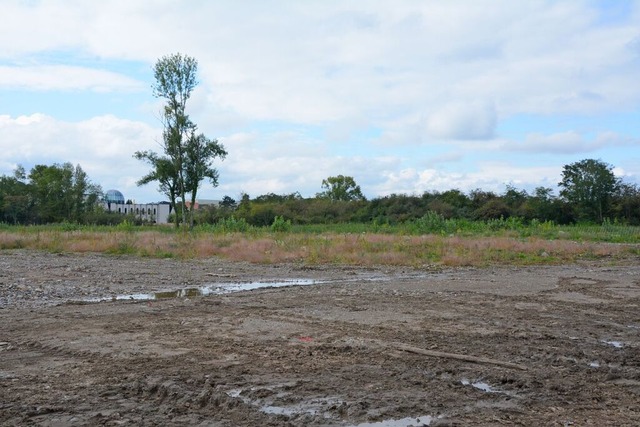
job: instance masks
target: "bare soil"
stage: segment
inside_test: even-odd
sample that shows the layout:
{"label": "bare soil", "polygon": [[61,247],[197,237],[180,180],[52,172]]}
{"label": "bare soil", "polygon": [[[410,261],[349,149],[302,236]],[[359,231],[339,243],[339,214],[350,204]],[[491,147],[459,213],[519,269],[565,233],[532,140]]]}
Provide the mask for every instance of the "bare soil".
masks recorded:
{"label": "bare soil", "polygon": [[[0,425],[70,426],[75,425],[325,426],[490,425],[640,425],[640,262],[619,266],[596,264],[512,268],[426,270],[340,266],[256,265],[213,259],[185,261],[85,254],[51,254],[32,251],[1,251],[0,256]],[[155,299],[109,299],[114,296],[179,290],[224,283],[259,281],[276,282],[289,279],[313,279],[323,282],[307,286],[276,287],[217,295]]]}

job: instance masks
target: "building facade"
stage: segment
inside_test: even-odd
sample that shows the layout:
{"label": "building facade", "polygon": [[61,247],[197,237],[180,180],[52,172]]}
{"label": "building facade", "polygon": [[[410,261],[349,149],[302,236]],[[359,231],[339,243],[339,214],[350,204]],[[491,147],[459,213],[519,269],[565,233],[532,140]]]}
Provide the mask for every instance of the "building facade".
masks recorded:
{"label": "building facade", "polygon": [[171,212],[170,203],[131,204],[107,202],[103,202],[106,211],[113,212],[125,215],[132,215],[142,220],[159,224],[165,224],[169,223],[169,216]]}
{"label": "building facade", "polygon": [[103,206],[108,212],[112,212],[124,215],[132,215],[144,221],[152,222],[156,224],[165,224],[169,223],[169,216],[171,212],[171,205],[168,203],[146,203],[148,204],[125,203],[124,197],[120,191],[116,190],[108,190],[103,200]]}

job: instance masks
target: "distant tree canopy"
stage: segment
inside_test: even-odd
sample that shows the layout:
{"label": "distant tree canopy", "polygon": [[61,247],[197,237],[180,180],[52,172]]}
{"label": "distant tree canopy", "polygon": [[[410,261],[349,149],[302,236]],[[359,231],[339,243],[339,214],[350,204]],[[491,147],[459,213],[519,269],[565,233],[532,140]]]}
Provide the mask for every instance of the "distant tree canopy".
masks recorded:
{"label": "distant tree canopy", "polygon": [[81,222],[90,213],[94,212],[102,195],[101,187],[92,183],[79,165],[74,167],[71,163],[34,166],[27,176],[23,168],[19,166],[13,176],[0,176],[0,203],[2,220],[11,223],[28,223],[41,224],[63,222]]}
{"label": "distant tree canopy", "polygon": [[[640,190],[637,185],[622,182],[614,176],[610,165],[597,160],[588,160],[566,165],[560,185],[560,194],[556,196],[551,188],[539,187],[530,193],[508,184],[501,194],[478,189],[465,193],[456,189],[441,192],[433,191],[417,195],[393,194],[366,200],[353,178],[341,176],[327,178],[322,184],[323,191],[312,198],[304,198],[297,192],[281,195],[269,193],[252,198],[243,193],[238,201],[226,195],[219,205],[205,206],[194,212],[194,223],[214,223],[231,217],[256,226],[271,226],[276,218],[296,224],[324,224],[354,222],[392,224],[418,220],[428,215],[436,214],[440,217],[485,221],[502,218],[516,217],[523,221],[552,221],[558,224],[568,224],[582,221],[596,223],[609,220],[631,225],[640,225]],[[98,203],[103,197],[99,186],[91,182],[80,166],[65,164],[37,165],[28,173],[20,166],[10,176],[0,176],[0,222],[15,224],[39,224],[60,222],[95,223],[114,223],[121,217],[116,214],[106,214]],[[155,154],[144,158],[160,167],[151,170],[152,178],[171,191],[173,180],[163,181],[162,167],[174,164]]]}
{"label": "distant tree canopy", "polygon": [[337,175],[339,176],[332,176],[327,178],[322,181],[322,186],[323,192],[317,194],[317,198],[325,198],[334,201],[346,201],[365,200],[365,198],[361,191],[360,186],[357,185],[353,177],[349,176]]}
{"label": "distant tree canopy", "polygon": [[[352,177],[341,175],[330,177],[322,181],[322,191],[312,198],[302,198],[299,193],[279,195],[270,193],[251,198],[245,194],[236,208],[227,203],[224,207],[212,207],[206,212],[200,212],[197,221],[202,222],[214,222],[229,216],[245,219],[249,224],[259,226],[271,224],[276,217],[281,217],[295,224],[354,222],[369,222],[392,224],[416,220],[432,212],[447,218],[455,218],[484,221],[503,218],[516,217],[526,221],[552,221],[559,224],[567,224],[582,221],[599,223],[607,219],[620,221],[632,225],[640,225],[640,190],[636,185],[620,183],[613,175],[611,166],[596,160],[586,160],[565,166],[560,196],[555,196],[552,188],[538,187],[531,193],[508,184],[502,194],[480,189],[471,190],[468,194],[456,189],[439,192],[426,192],[421,195],[394,194],[367,200]],[[582,193],[601,196],[595,198],[583,197]]]}
{"label": "distant tree canopy", "polygon": [[560,196],[566,199],[572,206],[576,216],[579,219],[598,222],[602,222],[604,218],[610,214],[611,204],[619,187],[620,182],[613,173],[613,167],[599,160],[587,159],[564,166],[561,181],[557,184],[561,187]]}

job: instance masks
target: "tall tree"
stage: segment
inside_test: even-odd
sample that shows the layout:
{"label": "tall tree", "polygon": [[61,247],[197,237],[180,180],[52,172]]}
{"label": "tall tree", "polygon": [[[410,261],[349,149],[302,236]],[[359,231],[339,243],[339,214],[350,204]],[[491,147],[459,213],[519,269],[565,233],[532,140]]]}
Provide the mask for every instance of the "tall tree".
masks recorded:
{"label": "tall tree", "polygon": [[557,184],[561,187],[560,196],[572,204],[578,219],[601,222],[608,213],[612,198],[619,185],[619,181],[614,175],[612,166],[600,160],[587,159],[564,166],[562,174],[562,180]]}
{"label": "tall tree", "polygon": [[82,220],[85,214],[93,210],[96,206],[102,195],[102,190],[100,186],[91,182],[86,174],[79,164],[74,168],[73,172],[71,194],[71,213],[70,218],[74,221],[78,222]]}
{"label": "tall tree", "polygon": [[322,182],[323,192],[317,194],[317,197],[322,198],[326,198],[332,201],[344,201],[367,200],[362,193],[359,185],[357,185],[353,177],[349,176],[338,175],[326,178]]}
{"label": "tall tree", "polygon": [[[180,198],[180,219],[185,226],[187,222],[194,224],[192,219],[195,197],[201,182],[209,177],[213,185],[217,185],[218,175],[217,171],[211,167],[211,162],[217,157],[224,157],[227,151],[214,140],[210,140],[202,135],[195,136],[197,127],[190,119],[186,111],[186,104],[198,82],[196,77],[198,64],[194,58],[178,53],[162,57],[154,66],[155,83],[153,87],[154,96],[165,99],[166,103],[162,112],[162,119],[164,127],[162,145],[164,157],[152,152],[137,152],[133,156],[148,163],[155,169],[139,181],[139,185],[158,180],[165,193],[170,196],[172,205],[177,209],[177,199]],[[190,208],[186,211],[187,193],[190,193],[192,201]]]}
{"label": "tall tree", "polygon": [[547,187],[539,186],[534,189],[533,195],[529,197],[525,203],[526,219],[536,219],[540,221],[554,220],[553,211],[553,201],[554,203],[553,189]]}
{"label": "tall tree", "polygon": [[26,174],[24,168],[19,165],[14,172],[13,176],[0,176],[0,221],[9,221],[14,224],[27,222],[30,204],[29,187],[26,182]]}
{"label": "tall tree", "polygon": [[75,169],[71,163],[65,163],[61,165],[55,164],[50,166],[44,165],[36,165],[31,171],[28,177],[31,196],[33,201],[37,222],[46,223],[66,221],[81,221],[84,214],[93,209],[102,192],[99,186],[91,183],[88,179],[86,174],[78,164]]}
{"label": "tall tree", "polygon": [[626,223],[633,225],[640,225],[640,188],[638,185],[626,183],[620,183],[612,204],[612,208],[616,211],[617,216]]}
{"label": "tall tree", "polygon": [[174,170],[177,175],[176,180],[178,192],[182,202],[181,206],[182,222],[186,221],[185,209],[186,197],[185,175],[184,170],[185,143],[190,132],[194,131],[195,127],[186,113],[186,104],[198,82],[196,76],[198,64],[194,58],[178,53],[166,56],[156,62],[154,69],[154,75],[156,82],[153,88],[155,96],[167,100],[163,110],[164,136],[164,150],[174,164]]}
{"label": "tall tree", "polygon": [[140,186],[156,181],[160,184],[158,190],[169,198],[170,208],[174,210],[174,222],[176,227],[179,227],[180,218],[176,211],[178,191],[178,175],[175,169],[175,165],[169,157],[160,157],[157,153],[150,151],[139,151],[134,154],[135,158],[146,162],[153,168],[150,172],[137,181],[137,185]]}
{"label": "tall tree", "polygon": [[193,132],[186,145],[184,162],[185,170],[185,190],[190,193],[191,198],[189,208],[190,227],[194,227],[194,211],[196,200],[197,192],[202,181],[208,178],[210,183],[213,187],[217,187],[219,174],[217,170],[212,164],[215,158],[224,158],[227,154],[222,144],[218,143],[217,139],[209,139],[203,134],[195,135]]}

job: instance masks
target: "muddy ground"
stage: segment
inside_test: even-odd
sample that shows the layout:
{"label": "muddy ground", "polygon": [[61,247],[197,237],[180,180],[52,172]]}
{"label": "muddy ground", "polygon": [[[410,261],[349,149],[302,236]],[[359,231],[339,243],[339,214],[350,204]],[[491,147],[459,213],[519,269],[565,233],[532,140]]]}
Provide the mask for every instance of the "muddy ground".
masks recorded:
{"label": "muddy ground", "polygon": [[[89,254],[50,254],[31,251],[0,251],[0,425],[66,426],[70,425],[323,426],[516,425],[640,425],[640,262],[617,267],[589,264],[568,266],[434,270],[286,265],[262,266],[212,259],[187,262]],[[312,279],[320,283],[200,296],[193,295],[225,284],[258,281],[276,284],[288,279]],[[183,291],[156,295],[161,298],[149,300],[157,291]]]}

